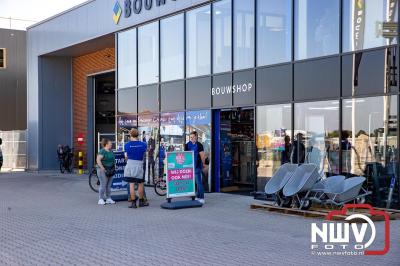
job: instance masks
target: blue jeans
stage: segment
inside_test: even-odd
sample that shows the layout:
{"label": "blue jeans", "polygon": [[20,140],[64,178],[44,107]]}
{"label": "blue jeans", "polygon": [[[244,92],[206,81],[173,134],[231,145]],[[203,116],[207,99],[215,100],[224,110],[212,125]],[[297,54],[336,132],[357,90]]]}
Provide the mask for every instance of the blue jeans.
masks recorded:
{"label": "blue jeans", "polygon": [[204,199],[204,190],[202,182],[202,169],[200,168],[196,168],[195,171],[196,182],[197,188],[197,198]]}

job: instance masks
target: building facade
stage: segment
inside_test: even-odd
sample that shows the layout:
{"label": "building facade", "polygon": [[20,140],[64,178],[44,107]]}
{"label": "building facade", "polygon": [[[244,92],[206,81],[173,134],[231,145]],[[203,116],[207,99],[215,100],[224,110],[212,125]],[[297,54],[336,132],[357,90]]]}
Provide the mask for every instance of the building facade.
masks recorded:
{"label": "building facade", "polygon": [[[398,148],[399,83],[398,70],[398,0],[381,1],[365,0],[343,1],[296,0],[144,1],[105,2],[92,1],[28,29],[29,79],[29,93],[33,94],[29,101],[29,153],[32,157],[31,168],[38,169],[54,167],[50,151],[57,141],[73,143],[79,133],[86,137],[88,165],[95,152],[95,142],[111,123],[106,118],[114,118],[116,148],[123,147],[129,128],[138,127],[143,140],[154,145],[148,156],[147,179],[156,176],[161,166],[158,161],[163,150],[182,150],[190,131],[197,130],[210,162],[209,170],[204,172],[207,190],[246,193],[263,190],[265,184],[282,163],[315,163],[318,167],[321,175],[363,175],[367,177],[366,187],[373,195],[367,200],[375,206],[399,207]],[[81,120],[83,111],[76,111],[74,107],[79,99],[73,97],[79,92],[71,81],[71,66],[77,57],[115,47],[115,67],[107,70],[114,71],[115,87],[112,94],[101,71],[86,75],[87,79],[84,100],[80,104],[87,107],[86,119]],[[101,109],[112,95],[116,99],[112,110]],[[88,126],[86,131],[74,129],[78,119]],[[100,92],[92,92],[99,79],[102,83]],[[60,112],[52,113],[52,105],[56,105]],[[56,127],[59,134],[52,136]],[[389,197],[390,187],[395,192]],[[92,116],[93,105],[97,106]]]}
{"label": "building facade", "polygon": [[0,29],[0,131],[26,130],[26,93],[27,88],[26,83],[26,32],[17,30]]}

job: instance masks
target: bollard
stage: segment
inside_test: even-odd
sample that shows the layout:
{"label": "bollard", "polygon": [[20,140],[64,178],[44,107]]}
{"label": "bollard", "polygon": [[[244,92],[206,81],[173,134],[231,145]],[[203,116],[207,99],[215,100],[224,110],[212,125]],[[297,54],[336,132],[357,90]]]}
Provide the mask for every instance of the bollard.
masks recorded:
{"label": "bollard", "polygon": [[78,163],[79,174],[82,175],[83,173],[83,152],[79,152],[78,154],[79,158],[79,165]]}

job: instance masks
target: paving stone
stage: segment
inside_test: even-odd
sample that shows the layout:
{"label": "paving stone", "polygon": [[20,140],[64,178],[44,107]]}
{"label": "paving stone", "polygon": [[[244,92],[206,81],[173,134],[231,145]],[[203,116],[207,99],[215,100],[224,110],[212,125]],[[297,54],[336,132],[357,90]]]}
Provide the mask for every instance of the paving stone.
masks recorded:
{"label": "paving stone", "polygon": [[[336,256],[332,257],[312,256],[310,252],[310,226],[314,219],[270,213],[249,209],[252,197],[215,193],[206,195],[206,204],[203,208],[179,210],[164,210],[159,207],[163,199],[154,194],[152,188],[146,188],[150,201],[150,207],[132,210],[128,208],[128,202],[119,202],[115,205],[98,207],[96,194],[90,190],[86,176],[27,173],[0,174],[0,265],[178,265],[350,265],[399,265],[400,257],[400,221],[391,221],[391,252],[383,257],[362,256],[358,257]],[[384,239],[378,236],[379,246]],[[383,224],[379,223],[377,227],[381,228]]]}

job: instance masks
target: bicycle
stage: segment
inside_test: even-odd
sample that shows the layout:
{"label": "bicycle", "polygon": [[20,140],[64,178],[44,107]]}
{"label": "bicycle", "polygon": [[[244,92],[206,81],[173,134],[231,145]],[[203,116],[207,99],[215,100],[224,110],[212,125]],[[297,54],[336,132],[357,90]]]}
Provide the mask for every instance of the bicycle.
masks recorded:
{"label": "bicycle", "polygon": [[160,196],[165,196],[167,193],[167,187],[166,180],[163,176],[163,178],[156,179],[158,180],[154,183],[154,189],[156,194]]}
{"label": "bicycle", "polygon": [[58,145],[57,152],[57,154],[59,162],[59,168],[61,173],[65,173],[66,170],[68,173],[72,173],[73,167],[73,149],[71,149],[68,145],[62,146],[64,145]]}
{"label": "bicycle", "polygon": [[99,192],[100,182],[100,181],[97,175],[97,169],[95,165],[90,172],[89,175],[88,179],[90,188],[95,192],[97,193]]}

